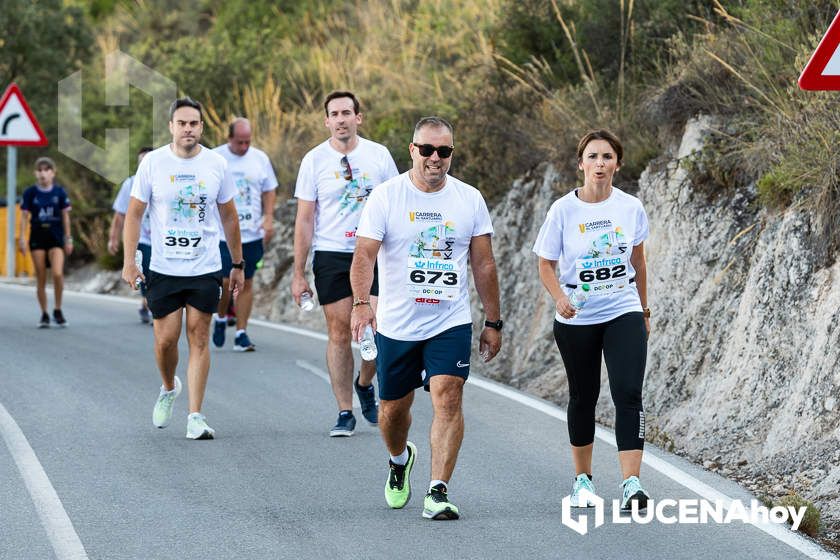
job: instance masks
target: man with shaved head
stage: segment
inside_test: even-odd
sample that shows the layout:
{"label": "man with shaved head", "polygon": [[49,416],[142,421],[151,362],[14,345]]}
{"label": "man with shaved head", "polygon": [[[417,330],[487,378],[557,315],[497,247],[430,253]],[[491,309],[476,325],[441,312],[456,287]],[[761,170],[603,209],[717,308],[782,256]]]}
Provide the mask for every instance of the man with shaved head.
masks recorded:
{"label": "man with shaved head", "polygon": [[[241,229],[245,280],[244,288],[238,295],[236,302],[236,331],[233,350],[241,352],[252,351],[256,349],[246,333],[247,324],[252,310],[253,294],[253,278],[258,262],[262,260],[264,249],[274,233],[273,214],[276,194],[275,190],[278,185],[272,165],[266,153],[251,145],[251,125],[246,118],[236,118],[229,126],[228,142],[213,150],[226,159],[237,188],[235,199]],[[223,292],[214,322],[213,343],[218,347],[223,347],[225,342],[226,314],[230,301],[229,278],[232,262],[225,239],[220,242],[220,250],[222,258]]]}

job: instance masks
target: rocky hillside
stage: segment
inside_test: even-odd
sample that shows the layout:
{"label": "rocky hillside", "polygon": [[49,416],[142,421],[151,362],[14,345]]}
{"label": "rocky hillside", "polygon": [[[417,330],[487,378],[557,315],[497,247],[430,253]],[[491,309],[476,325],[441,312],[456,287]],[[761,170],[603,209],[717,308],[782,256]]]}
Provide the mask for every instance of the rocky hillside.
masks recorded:
{"label": "rocky hillside", "polygon": [[[714,189],[694,187],[683,163],[700,147],[711,119],[690,120],[683,136],[642,174],[638,194],[646,206],[652,227],[647,244],[650,304],[653,316],[645,394],[650,440],[744,483],[758,494],[775,499],[792,492],[815,501],[827,523],[840,524],[840,390],[840,327],[840,264],[818,269],[820,249],[810,214],[798,206],[777,215],[756,208],[754,189],[715,194]],[[559,171],[545,164],[514,184],[504,201],[493,209],[495,251],[503,296],[506,344],[498,360],[475,371],[562,405],[567,402],[564,370],[551,334],[554,307],[539,283],[532,245],[550,204],[573,185],[562,184]],[[292,253],[294,202],[279,209],[277,218],[282,227],[257,278],[257,315],[323,330],[322,312],[302,313],[294,305],[289,293]],[[599,421],[612,425],[612,405],[606,389],[599,400]],[[483,316],[475,297],[474,314],[477,323]]]}

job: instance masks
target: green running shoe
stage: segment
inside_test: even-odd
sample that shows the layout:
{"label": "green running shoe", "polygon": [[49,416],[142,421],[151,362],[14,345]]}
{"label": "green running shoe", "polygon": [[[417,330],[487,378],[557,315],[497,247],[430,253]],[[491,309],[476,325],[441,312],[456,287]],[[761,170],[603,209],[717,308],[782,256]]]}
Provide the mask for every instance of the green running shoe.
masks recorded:
{"label": "green running shoe", "polygon": [[397,465],[389,460],[390,473],[385,488],[385,495],[387,504],[392,508],[397,509],[403,508],[407,503],[411,496],[410,481],[410,474],[415,461],[417,451],[416,446],[409,441],[406,443],[409,456],[406,465]]}
{"label": "green running shoe", "polygon": [[459,519],[459,511],[457,507],[449,501],[445,485],[439,484],[432,487],[425,497],[424,504],[423,517],[435,520],[455,520]]}
{"label": "green running shoe", "polygon": [[177,375],[174,378],[175,388],[171,391],[167,391],[161,385],[160,393],[153,410],[153,425],[159,428],[164,428],[168,426],[171,421],[174,401],[176,397],[180,394],[182,387],[181,383]]}

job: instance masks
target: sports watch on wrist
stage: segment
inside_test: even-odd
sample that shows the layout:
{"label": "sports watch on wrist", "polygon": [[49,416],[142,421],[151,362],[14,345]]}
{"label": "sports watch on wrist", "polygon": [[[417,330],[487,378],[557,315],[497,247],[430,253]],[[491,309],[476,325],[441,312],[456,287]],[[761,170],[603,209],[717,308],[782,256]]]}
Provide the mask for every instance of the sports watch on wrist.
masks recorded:
{"label": "sports watch on wrist", "polygon": [[233,269],[237,269],[244,270],[245,264],[245,260],[243,259],[238,263],[232,263],[231,266]]}
{"label": "sports watch on wrist", "polygon": [[492,328],[498,331],[501,331],[503,327],[503,322],[501,319],[497,321],[493,321],[485,320],[484,324],[486,328],[487,327]]}

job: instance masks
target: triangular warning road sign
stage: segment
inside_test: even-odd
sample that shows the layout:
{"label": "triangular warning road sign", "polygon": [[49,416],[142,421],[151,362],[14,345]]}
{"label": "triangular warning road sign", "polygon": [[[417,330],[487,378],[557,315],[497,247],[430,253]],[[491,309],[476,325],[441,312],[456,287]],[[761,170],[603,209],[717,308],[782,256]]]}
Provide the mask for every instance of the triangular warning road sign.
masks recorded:
{"label": "triangular warning road sign", "polygon": [[44,146],[48,144],[48,140],[40,127],[17,84],[13,83],[7,88],[0,101],[0,145],[23,146]]}
{"label": "triangular warning road sign", "polygon": [[838,12],[798,80],[800,88],[804,90],[840,90],[840,10]]}

